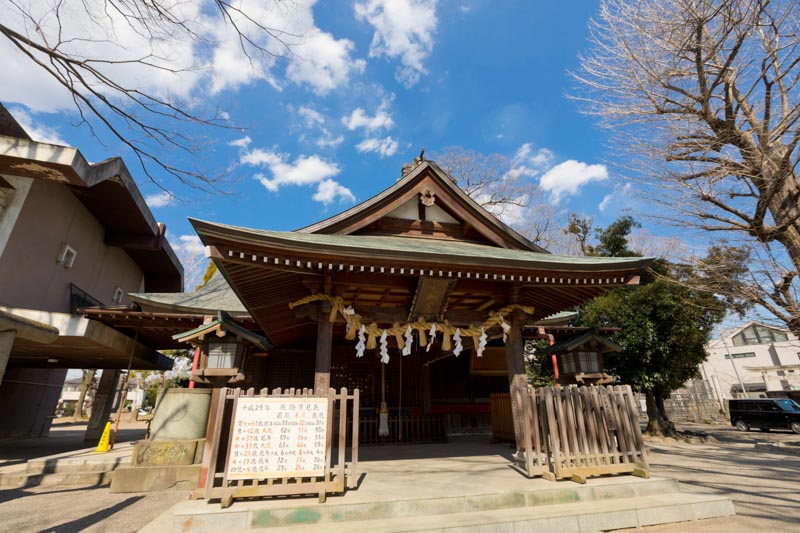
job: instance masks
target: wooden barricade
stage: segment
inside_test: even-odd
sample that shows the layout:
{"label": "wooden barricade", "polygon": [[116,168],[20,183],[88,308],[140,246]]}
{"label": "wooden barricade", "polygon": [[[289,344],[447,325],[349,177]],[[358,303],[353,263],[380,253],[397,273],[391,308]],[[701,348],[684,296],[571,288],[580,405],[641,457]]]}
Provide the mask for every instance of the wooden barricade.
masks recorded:
{"label": "wooden barricade", "polygon": [[529,476],[538,475],[560,479],[568,478],[583,484],[589,476],[628,473],[642,477],[649,477],[649,469],[633,394],[629,386],[601,387],[555,387],[512,389],[512,393],[517,395],[524,414],[522,428],[525,456],[525,469]]}
{"label": "wooden barricade", "polygon": [[[257,393],[251,388],[247,390],[223,388],[214,391],[209,417],[200,482],[193,495],[198,498],[220,499],[223,508],[229,506],[237,498],[318,494],[320,502],[324,502],[328,493],[342,493],[347,488],[356,488],[358,480],[359,405],[359,392],[357,388],[350,395],[344,387],[340,392],[330,389],[327,395],[313,395],[313,389],[262,390]],[[347,441],[351,442],[350,463],[346,461]],[[334,440],[334,426],[337,436]]]}
{"label": "wooden barricade", "polygon": [[[528,387],[524,389],[513,387],[509,396],[509,412],[511,408],[511,394],[515,395],[522,414],[521,423],[521,431],[524,445],[522,449],[525,457],[517,457],[517,466],[522,467],[529,477],[540,476],[550,480],[555,480],[552,470],[552,463],[548,450],[547,433],[548,429],[545,410],[545,404],[532,388]],[[513,443],[514,437],[514,429],[512,420],[510,429]]]}

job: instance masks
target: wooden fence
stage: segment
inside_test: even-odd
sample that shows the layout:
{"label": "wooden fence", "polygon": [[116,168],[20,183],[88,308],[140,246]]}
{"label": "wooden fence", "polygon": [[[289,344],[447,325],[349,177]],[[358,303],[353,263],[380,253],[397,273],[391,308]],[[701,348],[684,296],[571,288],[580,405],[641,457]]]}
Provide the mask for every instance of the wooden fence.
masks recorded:
{"label": "wooden fence", "polygon": [[360,444],[382,444],[447,442],[447,431],[446,416],[439,414],[414,415],[388,416],[389,436],[378,436],[379,422],[379,416],[361,417]]}
{"label": "wooden fence", "polygon": [[552,479],[570,478],[578,483],[585,483],[587,477],[600,475],[628,473],[642,477],[649,477],[649,469],[633,394],[629,386],[573,387],[513,388],[512,392],[521,406],[521,430],[524,447],[524,469],[529,476],[539,475]]}
{"label": "wooden fence", "polygon": [[[200,481],[194,497],[221,500],[222,507],[228,507],[235,498],[316,494],[323,503],[328,493],[342,493],[347,488],[356,488],[358,480],[359,405],[359,389],[350,394],[343,387],[339,393],[331,388],[327,395],[314,395],[312,389],[262,390],[257,393],[251,388],[247,390],[222,388],[214,391],[209,417]],[[324,441],[313,442],[315,430],[324,435]],[[350,462],[345,461],[350,441]],[[337,438],[333,438],[335,426]]]}

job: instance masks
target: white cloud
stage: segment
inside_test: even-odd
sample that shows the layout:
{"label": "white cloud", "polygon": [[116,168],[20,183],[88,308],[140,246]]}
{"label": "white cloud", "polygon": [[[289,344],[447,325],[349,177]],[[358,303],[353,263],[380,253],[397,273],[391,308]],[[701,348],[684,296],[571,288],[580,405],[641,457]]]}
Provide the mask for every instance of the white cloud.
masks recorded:
{"label": "white cloud", "polygon": [[522,177],[532,177],[538,175],[551,166],[555,155],[549,149],[543,148],[534,151],[532,143],[524,143],[516,152],[511,161],[511,166],[507,177],[514,179]]}
{"label": "white cloud", "polygon": [[195,235],[183,235],[179,236],[179,239],[177,247],[184,251],[195,254],[195,253],[204,254],[205,248],[199,237]]}
{"label": "white cloud", "polygon": [[598,206],[598,210],[602,212],[604,212],[614,198],[613,192],[608,194],[604,196],[604,197]]}
{"label": "white cloud", "polygon": [[170,192],[166,191],[161,192],[157,193],[146,196],[145,199],[146,204],[152,209],[158,208],[165,207],[171,204],[174,198]]}
{"label": "white cloud", "polygon": [[619,205],[625,206],[628,202],[630,194],[633,188],[632,183],[627,183],[620,188],[616,188],[613,192],[606,195],[604,197],[598,206],[599,211],[604,212],[611,205],[613,200],[619,210]]}
{"label": "white cloud", "polygon": [[[202,5],[198,2],[175,2],[168,7],[171,16],[187,21],[186,28],[179,31],[174,27],[166,28],[167,24],[141,24],[130,18],[125,18],[117,9],[108,9],[107,3],[102,0],[87,0],[83,2],[26,2],[9,4],[4,11],[4,24],[37,43],[52,46],[58,43],[59,51],[65,54],[111,61],[128,61],[116,64],[95,62],[93,66],[122,85],[152,93],[158,97],[176,99],[187,98],[201,77],[197,45],[190,32],[201,31]],[[3,38],[0,42],[0,57],[4,57],[4,78],[6,83],[0,84],[0,100],[18,102],[38,111],[57,111],[74,105],[67,91],[42,68],[36,65],[7,39]],[[84,78],[97,90],[107,90],[91,75],[84,72]],[[38,54],[37,59],[47,62],[43,55]],[[26,17],[23,10],[31,16]]]}
{"label": "white cloud", "polygon": [[381,157],[385,157],[394,155],[398,148],[398,142],[390,136],[382,139],[376,138],[369,138],[365,139],[356,146],[356,150],[361,153],[378,152]]}
{"label": "white cloud", "polygon": [[192,291],[199,284],[208,264],[208,260],[205,256],[205,247],[198,236],[185,234],[178,237],[177,241],[169,238],[171,245],[184,268],[184,286],[187,291]]}
{"label": "white cloud", "polygon": [[384,56],[399,60],[401,65],[396,71],[395,78],[406,87],[411,87],[419,81],[421,75],[426,73],[424,61],[432,50],[434,42],[433,37],[437,26],[436,7],[436,0],[367,0],[355,4],[354,8],[357,20],[368,22],[374,29],[369,53],[370,57]]}
{"label": "white cloud", "polygon": [[[325,149],[333,149],[339,146],[345,140],[343,135],[335,136],[330,130],[325,127],[326,118],[323,114],[308,106],[301,106],[297,111],[298,115],[303,119],[305,125],[308,129],[318,131],[319,135],[313,142],[318,148]],[[305,140],[306,136],[304,133],[300,140]]]}
{"label": "white cloud", "polygon": [[322,136],[315,141],[315,143],[319,148],[324,149],[330,149],[338,147],[344,140],[344,136],[340,135],[335,137],[326,129],[322,128]]}
{"label": "white cloud", "polygon": [[350,190],[332,179],[340,173],[340,169],[336,163],[326,161],[316,155],[300,155],[291,162],[288,154],[257,148],[243,151],[240,155],[240,163],[251,166],[265,168],[272,177],[260,173],[253,176],[268,190],[277,193],[282,186],[300,186],[317,185],[317,191],[311,198],[327,205],[337,197],[344,200],[354,201],[355,197]]}
{"label": "white cloud", "polygon": [[62,138],[57,130],[42,124],[37,123],[31,115],[23,109],[15,107],[9,110],[17,121],[30,136],[35,141],[48,144],[65,145],[69,144]]}
{"label": "white cloud", "polygon": [[[122,14],[128,5],[112,10],[104,0],[86,0],[82,2],[31,2],[11,3],[4,13],[3,24],[38,43],[59,43],[59,50],[67,54],[107,61],[94,64],[101,72],[123,86],[140,90],[171,102],[191,102],[196,98],[264,80],[279,90],[284,83],[279,70],[285,64],[285,81],[308,87],[318,94],[324,94],[347,83],[350,77],[363,71],[366,62],[352,57],[354,46],[350,40],[337,38],[317,28],[313,13],[314,0],[301,0],[285,3],[242,0],[222,14],[214,0],[158,3],[163,13],[154,14],[155,8],[145,6],[136,14],[144,17],[142,22]],[[0,55],[3,59],[4,83],[0,84],[0,101],[20,103],[36,111],[60,111],[74,106],[68,91],[5,38],[0,40]],[[107,94],[113,93],[88,75],[88,83]],[[286,62],[276,61],[280,55],[288,57]],[[168,19],[178,20],[180,24],[169,23]],[[265,27],[273,30],[270,36]]]}
{"label": "white cloud", "polygon": [[308,84],[317,95],[324,95],[346,83],[352,75],[362,73],[366,65],[365,61],[360,59],[355,60],[350,57],[354,47],[352,41],[345,39],[335,39],[330,33],[322,32],[318,28],[314,28],[302,37],[302,42],[293,48],[292,60],[286,71],[287,78],[297,85]]}
{"label": "white cloud", "polygon": [[301,106],[297,111],[300,116],[304,119],[307,127],[316,127],[324,125],[325,119],[323,115],[317,111],[309,107],[305,106]]}
{"label": "white cloud", "polygon": [[287,161],[287,154],[281,154],[257,149],[243,158],[243,162],[253,165],[262,165],[267,167],[273,176],[271,179],[262,176],[257,179],[270,191],[277,192],[280,187],[286,185],[307,185],[317,183],[327,178],[338,175],[340,171],[337,164],[326,162],[316,155],[309,156],[303,155],[299,156],[291,163]]}
{"label": "white cloud", "polygon": [[369,133],[380,129],[387,129],[393,126],[394,122],[388,110],[393,97],[383,99],[376,111],[375,115],[369,116],[362,107],[354,109],[349,116],[342,117],[342,122],[350,131],[362,128]]}
{"label": "white cloud", "polygon": [[245,136],[245,137],[232,141],[231,140],[227,145],[241,148],[245,148],[247,147],[251,144],[252,140],[249,136]]}
{"label": "white cloud", "polygon": [[333,202],[336,198],[340,198],[343,201],[355,202],[355,197],[350,190],[333,180],[327,179],[319,183],[317,192],[313,195],[312,199],[316,201],[321,202],[326,206]]}
{"label": "white cloud", "polygon": [[558,203],[564,195],[576,195],[582,186],[593,181],[602,181],[608,178],[607,166],[600,164],[591,165],[574,160],[568,160],[548,170],[540,179],[540,187],[551,194],[552,203]]}

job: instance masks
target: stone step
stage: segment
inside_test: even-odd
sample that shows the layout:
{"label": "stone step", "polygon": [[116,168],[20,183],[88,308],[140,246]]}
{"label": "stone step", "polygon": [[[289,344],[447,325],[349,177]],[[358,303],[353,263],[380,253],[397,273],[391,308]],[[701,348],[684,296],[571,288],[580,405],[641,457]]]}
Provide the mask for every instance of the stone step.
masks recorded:
{"label": "stone step", "polygon": [[0,489],[14,489],[37,486],[85,485],[99,486],[110,485],[114,471],[91,471],[89,472],[62,472],[42,474],[30,474],[26,472],[0,475]]}
{"label": "stone step", "polygon": [[[578,533],[604,531],[680,522],[687,522],[733,515],[734,509],[731,500],[723,496],[674,492],[620,499],[602,500],[455,513],[442,515],[418,515],[335,523],[321,525],[301,525],[263,528],[253,527],[239,531],[260,531],[272,533],[317,533],[321,531],[345,531],[349,533],[371,533],[378,530],[384,533],[414,532],[419,533],[478,533],[483,532],[504,533],[536,531],[542,533]],[[205,529],[192,529],[192,531],[210,531]]]}
{"label": "stone step", "polygon": [[241,501],[226,509],[221,509],[218,503],[206,504],[202,506],[176,510],[173,523],[176,530],[183,531],[188,526],[205,531],[225,531],[216,528],[218,524],[229,524],[236,523],[238,528],[257,527],[282,527],[301,523],[328,527],[343,523],[356,524],[360,521],[393,519],[399,516],[431,516],[537,507],[584,502],[604,502],[617,499],[627,499],[664,494],[679,493],[680,487],[676,480],[657,478],[623,482],[621,478],[603,483],[593,483],[585,485],[563,484],[545,489],[423,499],[414,499],[345,503],[337,503],[333,497],[325,505],[319,505],[312,499],[299,499],[258,503]]}

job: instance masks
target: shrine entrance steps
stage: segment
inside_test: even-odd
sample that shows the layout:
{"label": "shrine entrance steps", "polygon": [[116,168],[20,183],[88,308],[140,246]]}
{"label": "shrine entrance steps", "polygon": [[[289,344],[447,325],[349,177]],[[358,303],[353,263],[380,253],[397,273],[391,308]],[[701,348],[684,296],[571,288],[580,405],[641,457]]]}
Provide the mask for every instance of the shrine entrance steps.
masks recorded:
{"label": "shrine entrance steps", "polygon": [[361,533],[382,532],[462,532],[487,531],[511,532],[520,531],[587,532],[619,529],[728,516],[734,514],[732,502],[726,497],[681,492],[677,482],[669,479],[631,480],[620,482],[611,483],[606,480],[592,480],[585,486],[574,485],[541,490],[421,499],[382,501],[347,504],[330,497],[327,504],[316,504],[313,500],[284,502],[282,506],[271,505],[267,507],[256,502],[236,502],[231,508],[221,509],[219,505],[205,505],[204,509],[176,509],[171,523],[171,531],[213,532],[257,530],[267,533],[337,531]]}
{"label": "shrine entrance steps", "polygon": [[230,508],[222,509],[218,500],[198,500],[181,502],[142,530],[147,533],[182,532],[262,531],[266,533],[335,531],[358,532],[445,531],[449,532],[498,531],[502,532],[529,531],[580,532],[621,529],[734,515],[733,503],[725,496],[684,492],[676,480],[655,478],[645,479],[627,475],[591,478],[583,485],[569,481],[552,482],[539,478],[529,479],[512,467],[511,451],[507,445],[488,444],[488,436],[453,439],[446,444],[364,447],[361,451],[360,471],[364,472],[357,489],[341,495],[329,495],[326,503],[319,504],[316,497],[236,500]]}

